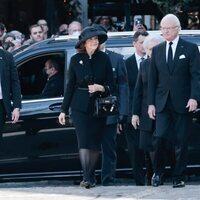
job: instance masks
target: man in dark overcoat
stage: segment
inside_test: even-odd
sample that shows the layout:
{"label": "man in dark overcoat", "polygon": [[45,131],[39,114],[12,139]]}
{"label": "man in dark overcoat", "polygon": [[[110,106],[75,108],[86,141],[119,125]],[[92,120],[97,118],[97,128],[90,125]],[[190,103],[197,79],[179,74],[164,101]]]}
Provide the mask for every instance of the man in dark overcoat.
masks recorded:
{"label": "man in dark overcoat", "polygon": [[143,164],[144,164],[143,160],[144,156],[143,151],[139,149],[139,133],[138,128],[136,131],[134,128],[131,123],[132,111],[133,99],[134,91],[138,73],[138,71],[140,64],[144,58],[145,56],[145,51],[143,47],[143,43],[145,38],[148,34],[147,32],[138,32],[140,31],[134,33],[133,40],[133,45],[135,48],[135,53],[126,60],[125,62],[127,70],[128,77],[129,91],[129,114],[127,122],[125,125],[125,129],[124,130],[126,138],[129,154],[130,159],[133,170],[133,173],[135,180],[136,185],[144,185],[145,183],[143,168]]}
{"label": "man in dark overcoat", "polygon": [[[126,120],[128,115],[128,108],[129,104],[128,103],[129,97],[128,82],[127,73],[124,60],[122,55],[106,49],[106,43],[102,43],[104,44],[101,44],[101,50],[105,52],[109,57],[111,62],[114,80],[114,86],[113,95],[116,95],[118,99],[118,107],[119,113],[118,115],[108,116],[107,119],[106,123],[106,127],[104,130],[102,141],[102,170],[101,179],[102,185],[106,186],[110,186],[115,184],[115,174],[117,161],[116,150],[116,142],[117,132],[121,132],[123,129],[123,124]],[[95,26],[98,30],[102,31],[107,32],[107,31],[104,27],[100,25],[95,24],[92,26]]]}
{"label": "man in dark overcoat", "polygon": [[107,50],[106,51],[106,52],[109,57],[111,61],[112,67],[113,68],[114,84],[115,90],[113,94],[117,96],[118,98],[119,111],[119,115],[116,115],[107,117],[106,126],[105,130],[104,131],[102,142],[102,151],[103,155],[102,166],[102,183],[104,186],[111,185],[115,183],[115,172],[117,159],[116,152],[116,145],[117,127],[120,133],[123,129],[122,125],[126,121],[128,114],[128,92],[129,94],[128,87],[127,74],[124,59],[123,61],[123,56],[114,52]]}
{"label": "man in dark overcoat", "polygon": [[8,120],[12,120],[12,123],[16,123],[18,121],[20,113],[21,103],[21,93],[20,86],[17,69],[16,68],[12,54],[1,49],[0,50],[0,134],[2,134],[3,129],[5,122],[7,116]]}

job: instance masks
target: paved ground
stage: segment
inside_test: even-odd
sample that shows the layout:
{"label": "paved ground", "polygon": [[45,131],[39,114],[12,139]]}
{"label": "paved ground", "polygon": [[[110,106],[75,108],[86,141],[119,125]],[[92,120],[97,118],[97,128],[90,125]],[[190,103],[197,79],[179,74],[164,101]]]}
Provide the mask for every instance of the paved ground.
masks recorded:
{"label": "paved ground", "polygon": [[178,200],[185,199],[191,200],[192,199],[200,199],[200,181],[194,181],[188,182],[185,188],[172,188],[171,183],[172,182],[168,182],[164,185],[156,188],[149,186],[135,186],[132,184],[126,184],[115,186],[104,187],[99,185],[96,187],[91,189],[87,189],[81,188],[77,185],[73,185],[73,183],[69,181],[41,181],[37,182],[31,182],[9,183],[0,183],[0,200],[95,200],[93,199],[102,200],[120,200],[151,199],[174,199]]}

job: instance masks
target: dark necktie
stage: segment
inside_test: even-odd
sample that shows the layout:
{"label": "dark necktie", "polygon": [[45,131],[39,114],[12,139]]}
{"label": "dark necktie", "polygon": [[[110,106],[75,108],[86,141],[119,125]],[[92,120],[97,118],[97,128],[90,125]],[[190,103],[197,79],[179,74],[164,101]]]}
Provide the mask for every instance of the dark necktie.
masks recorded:
{"label": "dark necktie", "polygon": [[172,46],[170,46],[174,43],[172,42],[169,43],[168,55],[168,59],[167,60],[170,72],[174,71],[173,70],[173,57]]}
{"label": "dark necktie", "polygon": [[142,57],[141,57],[141,62],[146,58]]}
{"label": "dark necktie", "polygon": [[139,59],[139,63],[138,70],[140,67],[140,63],[146,58],[142,57]]}

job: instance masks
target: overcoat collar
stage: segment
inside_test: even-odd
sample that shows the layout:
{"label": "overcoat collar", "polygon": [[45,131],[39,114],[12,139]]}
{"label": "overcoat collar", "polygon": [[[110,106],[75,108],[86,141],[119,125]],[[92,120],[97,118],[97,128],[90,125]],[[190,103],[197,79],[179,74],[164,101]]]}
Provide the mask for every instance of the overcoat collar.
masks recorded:
{"label": "overcoat collar", "polygon": [[3,69],[5,63],[4,59],[5,61],[5,56],[3,56],[3,51],[0,51],[0,77],[2,77]]}

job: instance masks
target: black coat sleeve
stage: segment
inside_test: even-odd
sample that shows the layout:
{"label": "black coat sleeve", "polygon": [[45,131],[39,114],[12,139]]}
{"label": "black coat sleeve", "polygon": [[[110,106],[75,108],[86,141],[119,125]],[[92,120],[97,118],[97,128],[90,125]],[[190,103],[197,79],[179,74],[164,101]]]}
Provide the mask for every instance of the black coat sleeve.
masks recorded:
{"label": "black coat sleeve", "polygon": [[105,81],[104,85],[105,91],[102,95],[103,96],[107,96],[113,93],[114,93],[114,79],[113,75],[111,62],[108,56],[105,53],[106,57],[106,69],[105,73],[106,72],[105,74],[106,78],[105,76]]}
{"label": "black coat sleeve", "polygon": [[148,86],[148,90],[147,88],[148,94],[147,92],[148,105],[155,105],[155,95],[156,91],[157,79],[158,75],[156,67],[155,58],[155,50],[153,47],[152,53],[150,67],[149,71]]}
{"label": "black coat sleeve", "polygon": [[140,72],[138,72],[136,84],[134,92],[133,101],[132,114],[140,116],[141,112],[142,103],[143,93],[143,85],[141,71],[141,67],[139,71]]}
{"label": "black coat sleeve", "polygon": [[13,107],[16,108],[21,108],[21,91],[19,79],[17,69],[15,64],[14,59],[12,54],[8,52],[5,52],[5,55],[9,66],[8,66],[10,69],[10,81],[11,89],[10,87],[11,91],[11,98],[13,102]]}
{"label": "black coat sleeve", "polygon": [[117,82],[118,88],[119,106],[119,111],[120,115],[123,115],[128,116],[129,106],[129,92],[128,83],[127,72],[125,64],[125,61],[124,61],[122,56],[119,56],[116,69],[117,69]]}
{"label": "black coat sleeve", "polygon": [[76,79],[75,73],[73,67],[74,69],[75,64],[75,60],[74,57],[72,57],[70,62],[68,74],[68,80],[65,91],[64,96],[63,102],[61,108],[61,112],[63,112],[67,114],[68,114],[69,107],[72,99],[73,94],[75,89]]}

